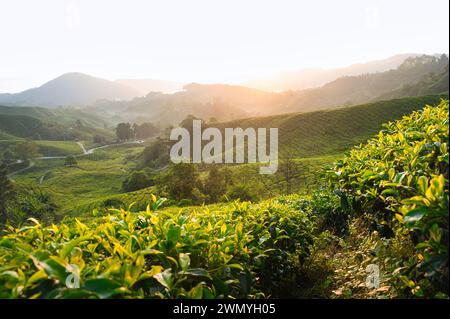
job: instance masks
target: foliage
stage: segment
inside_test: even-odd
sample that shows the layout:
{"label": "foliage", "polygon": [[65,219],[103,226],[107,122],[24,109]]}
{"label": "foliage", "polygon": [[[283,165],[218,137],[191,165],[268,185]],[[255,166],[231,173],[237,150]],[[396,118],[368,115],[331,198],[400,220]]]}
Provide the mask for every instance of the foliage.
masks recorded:
{"label": "foliage", "polygon": [[96,133],[93,137],[93,143],[96,144],[101,145],[106,144],[106,138],[104,136],[97,134]]}
{"label": "foliage", "polygon": [[252,201],[254,202],[258,200],[258,196],[252,192],[252,191],[248,186],[241,184],[236,184],[238,185],[233,185],[227,193],[226,196],[228,199],[233,200],[239,199],[245,201]]}
{"label": "foliage", "polygon": [[32,158],[37,156],[39,154],[37,144],[31,141],[27,141],[23,142],[20,142],[14,145],[14,153],[18,155],[18,156],[21,160],[26,161]]}
{"label": "foliage", "polygon": [[407,231],[416,245],[415,254],[401,265],[399,278],[409,293],[417,296],[430,295],[438,293],[448,293],[448,179],[449,168],[448,159],[449,118],[448,99],[435,107],[427,106],[422,110],[403,117],[403,119],[386,125],[384,130],[366,144],[354,149],[328,173],[331,185],[360,206],[359,212],[372,222],[382,237],[391,237]]}
{"label": "foliage", "polygon": [[69,166],[73,166],[78,164],[77,160],[76,160],[75,156],[71,155],[70,155],[65,158],[65,162],[64,165]]}
{"label": "foliage", "polygon": [[133,125],[133,129],[135,137],[136,138],[141,139],[151,137],[156,135],[159,131],[159,130],[156,126],[151,123],[144,123],[140,124],[134,123]]}
{"label": "foliage", "polygon": [[119,141],[120,140],[128,140],[133,138],[134,137],[134,133],[132,129],[132,127],[130,123],[119,123],[116,128],[116,135]]}
{"label": "foliage", "polygon": [[0,225],[5,224],[7,220],[8,216],[8,211],[7,213],[8,206],[8,202],[11,198],[13,195],[12,185],[7,176],[7,172],[6,167],[4,164],[0,164]]}
{"label": "foliage", "polygon": [[[245,202],[235,202],[218,211],[203,209],[186,214],[182,211],[170,213],[166,211],[155,212],[163,200],[154,198],[146,210],[135,214],[125,210],[118,210],[86,225],[77,219],[71,224],[63,224],[46,227],[34,219],[30,219],[31,225],[16,229],[10,227],[7,233],[0,241],[0,297],[5,298],[201,298],[266,297],[284,287],[276,287],[282,278],[290,278],[296,262],[292,258],[299,254],[308,254],[308,248],[312,243],[313,225],[306,214],[278,201],[271,201],[255,205]],[[71,273],[65,270],[77,267],[80,278],[80,289],[68,288],[65,284]]]}
{"label": "foliage", "polygon": [[227,173],[229,172],[224,169],[220,169],[215,165],[211,165],[210,169],[209,169],[207,178],[204,183],[203,188],[203,193],[207,195],[209,203],[219,202],[221,198],[225,193],[227,188]]}
{"label": "foliage", "polygon": [[154,168],[158,168],[167,165],[169,162],[169,151],[168,142],[163,139],[158,138],[143,150],[141,155],[143,166]]}
{"label": "foliage", "polygon": [[144,171],[134,171],[123,181],[122,186],[123,190],[127,192],[133,191],[151,186],[154,184],[154,178],[148,174]]}
{"label": "foliage", "polygon": [[164,184],[160,186],[165,187],[171,198],[178,200],[192,198],[194,190],[199,183],[198,174],[196,166],[186,163],[180,163],[171,165],[167,173],[162,180]]}
{"label": "foliage", "polygon": [[52,195],[49,193],[38,188],[14,184],[14,197],[10,202],[8,206],[9,211],[8,222],[11,225],[20,225],[26,222],[27,218],[36,218],[46,223],[58,221],[59,217],[57,214],[58,207]]}

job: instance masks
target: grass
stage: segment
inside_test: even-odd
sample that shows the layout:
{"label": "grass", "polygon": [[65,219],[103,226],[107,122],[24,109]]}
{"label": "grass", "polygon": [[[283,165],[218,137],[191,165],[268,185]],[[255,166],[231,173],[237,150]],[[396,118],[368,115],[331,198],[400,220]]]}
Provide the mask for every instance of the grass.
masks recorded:
{"label": "grass", "polygon": [[45,156],[64,156],[71,155],[82,154],[83,152],[79,145],[72,141],[36,141],[37,146],[38,145],[40,153]]}
{"label": "grass", "polygon": [[142,150],[143,146],[129,145],[121,145],[98,150],[93,154],[77,158],[78,165],[74,166],[64,166],[64,159],[38,160],[34,160],[35,166],[29,170],[21,174],[15,176],[15,181],[32,185],[38,185],[43,189],[49,192],[54,196],[55,200],[60,206],[62,212],[66,214],[69,207],[74,208],[79,205],[83,205],[104,196],[109,195],[117,194],[121,192],[121,184],[123,179],[126,175],[128,170],[134,167],[135,162],[125,160],[128,155],[138,154]]}
{"label": "grass", "polygon": [[[94,135],[98,135],[110,140],[114,138],[114,134],[113,130],[107,127],[112,125],[112,124],[91,113],[85,112],[80,110],[65,108],[52,109],[37,107],[10,107],[0,106],[0,141],[5,140],[15,140],[19,138],[30,138],[36,140],[72,140],[79,139],[92,140]],[[80,122],[82,125],[75,125]]]}
{"label": "grass", "polygon": [[[82,150],[79,145],[78,145],[73,141],[57,141],[39,140],[34,142],[38,147],[38,151],[41,156],[62,156],[82,154]],[[12,139],[10,140],[0,140],[0,153],[1,153],[8,148],[12,147],[19,142],[24,140],[22,139]]]}
{"label": "grass", "polygon": [[[279,127],[280,159],[288,155],[294,158],[299,170],[291,180],[291,192],[307,194],[322,184],[321,176],[326,166],[343,157],[344,153],[353,146],[364,142],[382,127],[382,123],[400,118],[404,114],[420,108],[425,104],[435,104],[441,99],[437,96],[400,99],[332,110],[307,113],[297,113],[240,120],[224,123],[217,123],[218,127]],[[129,193],[122,193],[121,185],[124,178],[137,164],[135,159],[144,146],[122,145],[99,150],[88,156],[78,157],[78,166],[64,167],[64,160],[35,160],[35,167],[14,177],[16,181],[38,185],[53,194],[63,214],[74,216],[91,213],[94,208],[103,207],[109,202],[122,203],[126,205],[136,202],[137,207],[142,209],[148,201],[151,193],[155,193],[154,187]],[[249,186],[259,199],[269,198],[286,193],[288,186],[281,167],[275,175],[259,175],[257,164],[227,165],[238,182]],[[39,146],[47,152],[66,154],[81,153],[80,147],[74,142],[55,142],[41,141]],[[206,171],[200,166],[201,176],[205,177]]]}
{"label": "grass", "polygon": [[24,115],[36,118],[42,121],[56,123],[68,126],[75,124],[77,120],[81,120],[85,125],[93,127],[99,127],[103,128],[105,124],[110,124],[103,119],[89,112],[81,110],[69,108],[59,108],[29,107],[14,107],[0,106],[0,114],[7,115],[17,115],[22,116]]}

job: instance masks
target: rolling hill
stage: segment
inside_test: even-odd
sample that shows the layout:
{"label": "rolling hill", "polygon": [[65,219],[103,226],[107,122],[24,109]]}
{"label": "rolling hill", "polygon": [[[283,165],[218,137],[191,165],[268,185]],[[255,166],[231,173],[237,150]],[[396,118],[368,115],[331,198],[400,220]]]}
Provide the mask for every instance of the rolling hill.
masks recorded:
{"label": "rolling hill", "polygon": [[125,85],[118,83],[80,73],[66,73],[57,78],[50,81],[37,88],[33,88],[19,93],[11,94],[0,94],[0,104],[18,106],[43,106],[47,107],[66,106],[78,106],[91,104],[98,100],[104,99],[115,100],[127,100],[140,95],[137,92]]}
{"label": "rolling hill", "polygon": [[15,141],[26,138],[38,141],[73,141],[78,139],[91,141],[94,135],[102,136],[107,139],[113,139],[114,133],[110,130],[106,128],[111,124],[92,114],[80,110],[64,108],[58,108],[52,109],[37,107],[14,107],[0,106],[0,151]]}
{"label": "rolling hill", "polygon": [[55,123],[62,125],[73,126],[79,119],[84,125],[95,127],[104,127],[113,124],[106,119],[100,116],[84,110],[71,108],[51,108],[23,106],[24,107],[0,106],[0,115],[15,115],[30,116],[43,121]]}
{"label": "rolling hill", "polygon": [[[443,55],[439,57],[424,55],[417,57],[407,58],[397,69],[379,73],[367,74],[356,76],[345,76],[328,83],[322,87],[298,92],[288,103],[287,108],[291,111],[310,111],[346,105],[355,105],[390,98],[394,98],[408,96],[420,95],[420,90],[409,92],[404,92],[404,95],[398,94],[399,90],[409,86],[420,85],[419,83],[425,81],[435,74],[443,74],[448,68],[449,60],[447,56]],[[423,94],[438,94],[448,92],[448,82],[443,82],[441,86],[434,89],[432,85],[429,85],[430,90]]]}
{"label": "rolling hill", "polygon": [[153,93],[128,101],[99,101],[92,109],[98,112],[129,121],[148,121],[158,123],[162,125],[177,125],[189,114],[208,121],[212,117],[219,121],[224,121],[255,116],[265,116],[277,114],[299,112],[308,112],[361,104],[402,97],[448,93],[448,59],[446,55],[438,56],[424,55],[406,58],[402,64],[396,68],[383,72],[341,77],[320,87],[301,91],[269,92],[242,86],[218,84],[204,84],[192,83],[184,86],[184,90],[173,94]]}
{"label": "rolling hill", "polygon": [[[435,105],[439,103],[442,97],[448,99],[448,95],[437,95],[433,96],[412,97],[378,102],[336,109],[303,113],[295,113],[272,116],[249,118],[213,124],[220,129],[239,127],[245,128],[250,127],[279,127],[279,144],[280,152],[279,157],[281,161],[288,157],[293,158],[299,170],[292,178],[292,188],[294,192],[309,193],[320,185],[324,167],[339,159],[351,148],[364,142],[379,131],[384,123],[396,120],[409,113],[423,108],[425,104]],[[231,173],[236,181],[251,186],[253,191],[260,198],[267,198],[283,194],[286,190],[286,184],[281,167],[274,175],[259,175],[258,164],[241,164],[237,165],[223,165],[230,168]],[[129,193],[111,192],[105,188],[102,195],[96,199],[92,198],[78,207],[72,207],[72,213],[76,215],[100,207],[111,201],[122,203],[124,207],[134,202],[136,207],[146,207],[149,194],[157,192],[156,188],[152,187]],[[199,164],[199,169],[202,173],[207,167]],[[95,189],[96,194],[100,194],[101,190]]]}
{"label": "rolling hill", "polygon": [[412,97],[383,101],[354,106],[303,113],[294,113],[263,117],[257,117],[213,124],[220,129],[238,127],[275,128],[279,128],[279,141],[280,157],[290,156],[296,158],[305,158],[343,153],[353,146],[364,142],[372,135],[380,130],[383,123],[395,120],[413,111],[423,108],[425,104],[434,105],[438,104],[443,97],[448,99],[448,95],[429,95],[431,96]]}

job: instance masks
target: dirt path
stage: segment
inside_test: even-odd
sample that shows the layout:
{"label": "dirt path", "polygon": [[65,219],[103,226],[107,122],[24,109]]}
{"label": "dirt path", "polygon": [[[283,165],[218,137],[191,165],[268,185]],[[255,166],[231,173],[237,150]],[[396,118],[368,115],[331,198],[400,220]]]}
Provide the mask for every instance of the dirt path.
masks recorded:
{"label": "dirt path", "polygon": [[11,173],[6,176],[10,179],[12,179],[10,178],[14,176],[14,175],[22,173],[22,172],[27,170],[35,166],[35,163],[32,161],[30,161],[28,166],[26,167]]}

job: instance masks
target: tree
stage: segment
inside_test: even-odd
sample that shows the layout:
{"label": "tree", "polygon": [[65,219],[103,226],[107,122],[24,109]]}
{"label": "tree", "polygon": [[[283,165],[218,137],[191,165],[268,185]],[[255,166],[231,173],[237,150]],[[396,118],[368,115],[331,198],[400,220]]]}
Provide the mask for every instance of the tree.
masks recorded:
{"label": "tree", "polygon": [[179,201],[182,199],[193,199],[193,191],[200,183],[198,177],[198,173],[195,165],[190,164],[186,163],[178,163],[180,164],[175,164],[170,167],[165,179],[165,184],[169,193],[171,197],[176,199]]}
{"label": "tree", "polygon": [[134,133],[131,127],[131,124],[129,123],[119,123],[116,128],[116,135],[119,140],[127,140],[131,139],[134,135]]}
{"label": "tree", "polygon": [[199,118],[196,117],[190,114],[186,116],[186,118],[182,121],[180,122],[179,127],[181,127],[187,129],[192,135],[193,125],[193,121],[196,120],[200,120],[202,125],[205,123],[203,119]]}
{"label": "tree", "polygon": [[170,160],[169,155],[169,146],[168,142],[162,139],[158,138],[154,142],[148,146],[143,150],[142,155],[143,165],[153,167],[155,168],[163,166],[167,164]]}
{"label": "tree", "polygon": [[227,184],[226,183],[226,177],[222,170],[218,169],[217,165],[212,165],[207,178],[204,185],[204,193],[208,195],[210,202],[218,202],[220,198],[226,191]]}
{"label": "tree", "polygon": [[2,156],[2,160],[5,165],[9,165],[13,163],[15,158],[14,154],[11,150],[7,149],[3,154]]}
{"label": "tree", "polygon": [[0,224],[6,224],[8,217],[8,211],[7,213],[8,207],[8,200],[9,202],[13,195],[13,189],[12,185],[7,176],[7,172],[5,164],[1,164],[0,167]]}
{"label": "tree", "polygon": [[143,171],[133,171],[128,177],[127,179],[123,181],[122,186],[123,190],[127,192],[133,191],[141,189],[152,186],[154,182],[153,178],[148,175]]}
{"label": "tree", "polygon": [[77,165],[77,161],[75,157],[76,156],[70,155],[65,158],[65,161],[64,165],[68,166],[72,166]]}
{"label": "tree", "polygon": [[133,126],[134,133],[136,138],[147,138],[155,135],[159,132],[158,128],[151,123],[144,123],[140,125],[139,125],[135,123]]}
{"label": "tree", "polygon": [[249,201],[256,202],[259,198],[250,190],[248,186],[240,184],[231,187],[227,194],[228,199],[232,200],[236,200],[238,199],[242,201]]}
{"label": "tree", "polygon": [[136,123],[135,122],[132,126],[132,129],[134,138],[138,138],[139,132],[140,134],[139,129],[139,125]]}
{"label": "tree", "polygon": [[93,136],[93,142],[96,144],[105,144],[106,142],[106,138],[100,135],[97,134]]}
{"label": "tree", "polygon": [[26,141],[26,142],[19,143],[15,145],[14,150],[14,151],[22,161],[27,161],[32,158],[37,156],[39,154],[38,151],[38,147],[34,142],[30,141]]}

